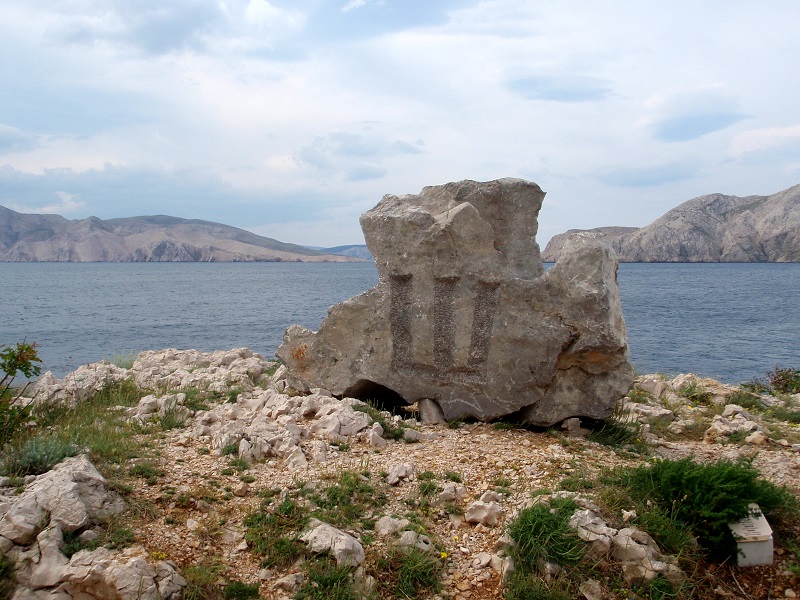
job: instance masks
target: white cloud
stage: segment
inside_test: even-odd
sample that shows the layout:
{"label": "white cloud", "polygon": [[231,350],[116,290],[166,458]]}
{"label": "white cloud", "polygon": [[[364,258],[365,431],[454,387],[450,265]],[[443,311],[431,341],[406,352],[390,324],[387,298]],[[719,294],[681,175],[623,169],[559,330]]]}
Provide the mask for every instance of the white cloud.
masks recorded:
{"label": "white cloud", "polygon": [[800,124],[786,127],[774,127],[752,130],[744,132],[735,136],[731,142],[730,151],[733,156],[738,157],[746,154],[771,150],[800,143]]}
{"label": "white cloud", "polygon": [[87,207],[86,203],[76,199],[76,195],[63,191],[56,191],[55,194],[58,198],[58,202],[42,206],[28,206],[23,204],[9,203],[7,207],[20,213],[35,214],[55,214],[68,215],[82,211]]}
{"label": "white cloud", "polygon": [[367,4],[368,0],[351,0],[345,4],[342,8],[342,12],[348,12],[355,9],[359,8]]}

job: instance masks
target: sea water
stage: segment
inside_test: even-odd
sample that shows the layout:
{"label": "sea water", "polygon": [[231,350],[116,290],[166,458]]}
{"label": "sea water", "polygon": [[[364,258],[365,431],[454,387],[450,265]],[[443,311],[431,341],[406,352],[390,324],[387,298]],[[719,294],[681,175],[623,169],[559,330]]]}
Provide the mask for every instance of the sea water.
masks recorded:
{"label": "sea water", "polygon": [[[377,270],[370,263],[0,263],[0,343],[37,342],[45,368],[60,377],[82,364],[137,353],[142,350],[167,348],[213,350],[247,347],[269,358],[275,354],[287,326],[297,323],[316,330],[330,306],[369,289],[377,283]],[[735,383],[761,376],[777,365],[800,367],[800,264],[621,264],[619,278],[632,362],[638,373],[666,373],[693,372]]]}

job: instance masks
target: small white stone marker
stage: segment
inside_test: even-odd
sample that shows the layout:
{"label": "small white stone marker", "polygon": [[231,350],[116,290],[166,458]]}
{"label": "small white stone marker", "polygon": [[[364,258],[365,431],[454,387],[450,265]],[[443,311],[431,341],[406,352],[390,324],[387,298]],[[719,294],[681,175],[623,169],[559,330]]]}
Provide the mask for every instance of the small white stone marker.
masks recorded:
{"label": "small white stone marker", "polygon": [[728,525],[737,543],[738,551],[738,566],[742,567],[773,564],[773,542],[772,529],[757,504],[749,504],[750,512],[756,512],[757,516],[749,516],[737,522]]}

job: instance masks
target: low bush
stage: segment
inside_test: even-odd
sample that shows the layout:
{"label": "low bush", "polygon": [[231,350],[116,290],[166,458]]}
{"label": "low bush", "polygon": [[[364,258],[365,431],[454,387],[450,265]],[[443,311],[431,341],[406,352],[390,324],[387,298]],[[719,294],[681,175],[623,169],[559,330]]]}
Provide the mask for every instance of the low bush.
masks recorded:
{"label": "low bush", "polygon": [[742,384],[742,387],[748,391],[758,394],[791,394],[800,393],[800,369],[792,368],[784,368],[777,366],[772,371],[768,372],[765,379],[754,378],[752,382]]}
{"label": "low bush", "polygon": [[38,475],[46,472],[65,458],[79,454],[79,448],[73,444],[57,437],[50,435],[46,436],[28,438],[18,445],[9,445],[6,449],[6,454],[0,463],[0,474],[12,476]]}
{"label": "low bush", "polygon": [[544,580],[541,569],[549,560],[563,566],[576,566],[583,561],[585,554],[585,544],[578,536],[576,531],[569,526],[570,518],[578,506],[572,499],[552,499],[550,504],[538,503],[521,511],[518,516],[508,527],[508,532],[515,543],[510,550],[510,555],[514,560],[515,567],[505,591],[505,598],[509,600],[565,600],[575,597],[573,583],[566,573],[550,582]]}
{"label": "low bush", "polygon": [[336,561],[329,557],[321,557],[309,561],[306,565],[306,578],[304,584],[295,597],[300,600],[306,599],[323,600],[355,600],[361,597],[353,587],[353,567],[342,565],[337,565]]}
{"label": "low bush", "polygon": [[8,556],[4,554],[0,554],[0,600],[7,600],[11,598],[17,586],[14,564]]}
{"label": "low bush", "polygon": [[508,526],[508,534],[516,541],[511,551],[517,569],[526,572],[535,573],[542,562],[553,561],[562,565],[573,565],[579,563],[584,554],[584,543],[578,536],[575,530],[569,527],[568,523],[578,505],[571,499],[553,499],[550,504],[539,503],[520,511],[519,516]]}
{"label": "low bush", "polygon": [[416,548],[404,548],[392,547],[388,552],[376,561],[374,575],[377,581],[378,590],[381,597],[400,598],[411,598],[428,597],[433,595],[440,589],[440,577],[442,566],[437,558]]}
{"label": "low bush", "polygon": [[258,584],[248,584],[238,581],[231,582],[223,588],[223,597],[227,599],[240,600],[245,600],[249,598],[258,598],[260,597]]}
{"label": "low bush", "polygon": [[[741,459],[735,462],[723,459],[711,464],[702,464],[688,458],[677,461],[661,460],[652,465],[624,471],[620,479],[635,501],[656,503],[666,514],[661,522],[674,520],[690,530],[713,559],[723,560],[736,557],[736,543],[727,525],[750,515],[750,503],[757,503],[765,515],[797,510],[797,499],[787,490],[762,479],[750,460]],[[676,547],[681,544],[670,544],[667,536],[659,533],[656,527],[651,533],[663,544]],[[683,532],[678,531],[675,535],[682,536]],[[651,526],[657,519],[652,517]]]}
{"label": "low bush", "polygon": [[615,405],[611,416],[606,420],[594,425],[587,439],[591,441],[615,448],[620,448],[644,454],[649,450],[647,444],[644,440],[642,426],[635,417],[624,412],[622,402]]}
{"label": "low bush", "polygon": [[24,392],[30,382],[28,382],[19,390],[11,387],[14,381],[19,373],[28,378],[38,376],[41,371],[41,360],[38,356],[35,343],[29,344],[23,342],[12,346],[0,345],[0,449],[13,438],[29,419],[30,409],[12,405]]}
{"label": "low bush", "polygon": [[272,510],[266,501],[262,502],[261,509],[247,516],[244,521],[246,532],[245,538],[252,551],[264,556],[262,564],[265,568],[284,566],[292,563],[303,554],[303,545],[299,539],[301,531],[309,519],[307,513],[295,500],[287,498]]}
{"label": "low bush", "polygon": [[694,381],[691,381],[680,387],[677,391],[678,394],[693,403],[701,405],[708,406],[711,404],[712,394],[703,388],[703,386]]}

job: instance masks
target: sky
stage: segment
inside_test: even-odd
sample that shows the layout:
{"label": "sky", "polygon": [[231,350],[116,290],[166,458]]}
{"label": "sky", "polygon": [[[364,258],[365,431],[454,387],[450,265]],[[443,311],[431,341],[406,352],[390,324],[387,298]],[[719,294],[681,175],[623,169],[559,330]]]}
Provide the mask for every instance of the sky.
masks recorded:
{"label": "sky", "polygon": [[702,194],[768,195],[800,183],[800,3],[795,0],[636,0],[58,0],[3,0],[0,11],[0,204],[19,212],[60,214],[71,219],[162,214],[221,222],[287,242],[316,246],[364,243],[357,218],[387,194],[417,193],[425,186],[466,179],[483,181],[516,176],[536,182],[548,193],[539,219],[539,244],[568,229],[617,225],[642,227],[680,203]]}

